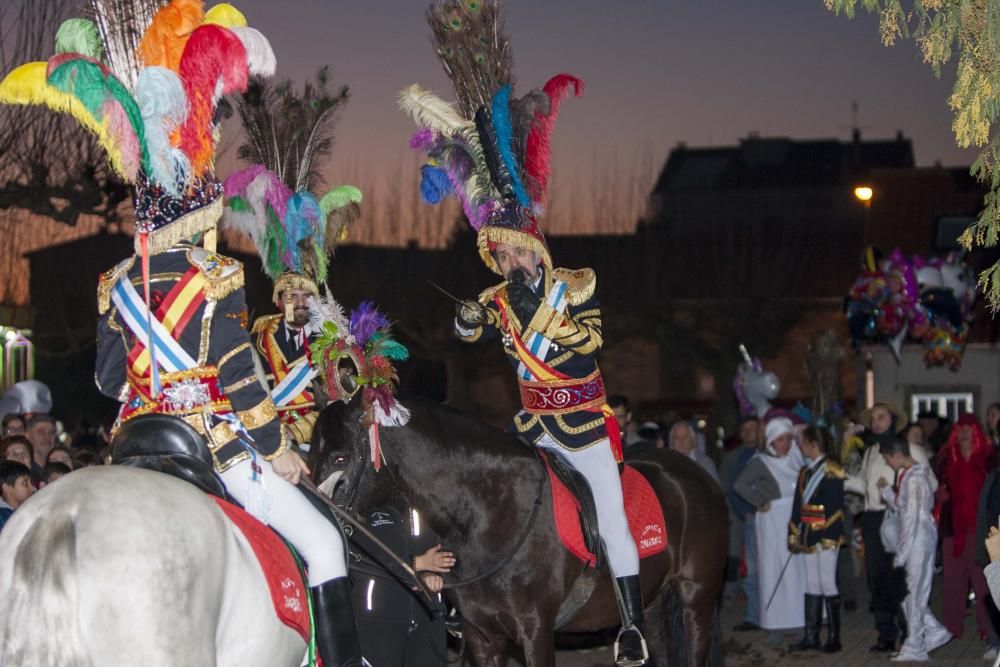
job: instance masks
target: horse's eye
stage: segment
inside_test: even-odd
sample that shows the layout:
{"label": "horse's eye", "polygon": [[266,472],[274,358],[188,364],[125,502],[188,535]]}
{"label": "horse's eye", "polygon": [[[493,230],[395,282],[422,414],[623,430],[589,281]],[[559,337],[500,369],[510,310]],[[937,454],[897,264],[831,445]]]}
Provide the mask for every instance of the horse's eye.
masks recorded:
{"label": "horse's eye", "polygon": [[342,465],[346,463],[348,458],[344,455],[339,455],[334,458],[334,463],[337,465]]}

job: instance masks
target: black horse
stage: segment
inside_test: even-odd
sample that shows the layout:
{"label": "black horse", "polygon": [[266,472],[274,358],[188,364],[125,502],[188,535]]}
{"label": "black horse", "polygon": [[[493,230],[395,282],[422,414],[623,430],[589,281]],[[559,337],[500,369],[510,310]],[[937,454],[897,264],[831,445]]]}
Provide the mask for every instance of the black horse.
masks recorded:
{"label": "black horse", "polygon": [[[379,429],[385,464],[378,473],[371,464],[368,435],[359,398],[348,404],[332,403],[321,412],[310,464],[317,481],[342,472],[333,497],[338,504],[361,511],[395,498],[416,510],[456,556],[459,563],[448,577],[450,598],[464,618],[469,652],[475,665],[502,667],[517,645],[528,667],[549,667],[555,664],[554,632],[591,632],[618,626],[619,616],[607,568],[584,571],[581,562],[566,550],[556,535],[548,475],[534,452],[519,439],[437,403],[415,399],[404,400],[413,417],[405,427]],[[666,551],[641,561],[641,580],[647,608],[647,639],[653,664],[672,664],[722,664],[717,612],[727,551],[727,509],[722,489],[693,460],[662,449],[628,462],[649,480],[664,509],[670,543]]]}

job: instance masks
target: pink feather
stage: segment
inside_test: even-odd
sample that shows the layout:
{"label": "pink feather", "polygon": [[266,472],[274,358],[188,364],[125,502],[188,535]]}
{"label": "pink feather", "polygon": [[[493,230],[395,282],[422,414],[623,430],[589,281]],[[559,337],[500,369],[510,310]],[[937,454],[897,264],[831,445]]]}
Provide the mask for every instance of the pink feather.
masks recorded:
{"label": "pink feather", "polygon": [[525,171],[529,175],[528,182],[529,195],[535,203],[542,204],[545,199],[550,171],[551,157],[550,138],[561,102],[573,91],[574,96],[579,97],[584,93],[584,82],[578,78],[568,74],[558,74],[550,79],[545,85],[543,89],[550,99],[550,108],[547,114],[537,113],[532,129],[527,140],[525,160]]}
{"label": "pink feather", "polygon": [[139,140],[125,111],[119,102],[110,96],[103,102],[101,110],[103,121],[110,135],[116,138],[116,144],[120,154],[124,174],[130,181],[134,181],[138,175],[141,165],[141,154]]}
{"label": "pink feather", "polygon": [[247,187],[260,173],[266,169],[263,165],[255,164],[232,173],[225,179],[223,184],[226,197],[240,196],[244,196]]}

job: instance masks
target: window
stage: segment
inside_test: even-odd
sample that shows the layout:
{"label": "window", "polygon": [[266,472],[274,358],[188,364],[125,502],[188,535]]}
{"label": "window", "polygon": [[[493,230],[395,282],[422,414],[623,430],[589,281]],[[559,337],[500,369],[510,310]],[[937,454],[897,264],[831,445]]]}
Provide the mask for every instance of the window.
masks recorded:
{"label": "window", "polygon": [[958,242],[958,238],[970,226],[976,222],[976,218],[968,217],[951,217],[945,216],[937,219],[934,224],[933,239],[934,248],[939,251],[959,250],[961,247]]}
{"label": "window", "polygon": [[967,412],[973,412],[974,408],[973,392],[948,392],[944,393],[914,393],[911,397],[910,418],[915,421],[920,412],[931,412],[948,419],[954,423],[958,416]]}

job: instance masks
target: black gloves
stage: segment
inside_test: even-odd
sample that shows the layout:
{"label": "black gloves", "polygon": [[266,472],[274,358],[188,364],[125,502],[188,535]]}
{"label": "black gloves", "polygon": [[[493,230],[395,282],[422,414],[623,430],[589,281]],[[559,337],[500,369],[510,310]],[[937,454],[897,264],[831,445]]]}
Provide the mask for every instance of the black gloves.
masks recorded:
{"label": "black gloves", "polygon": [[523,326],[527,326],[539,308],[540,300],[532,288],[525,284],[520,282],[510,282],[507,287],[507,294],[509,303]]}

